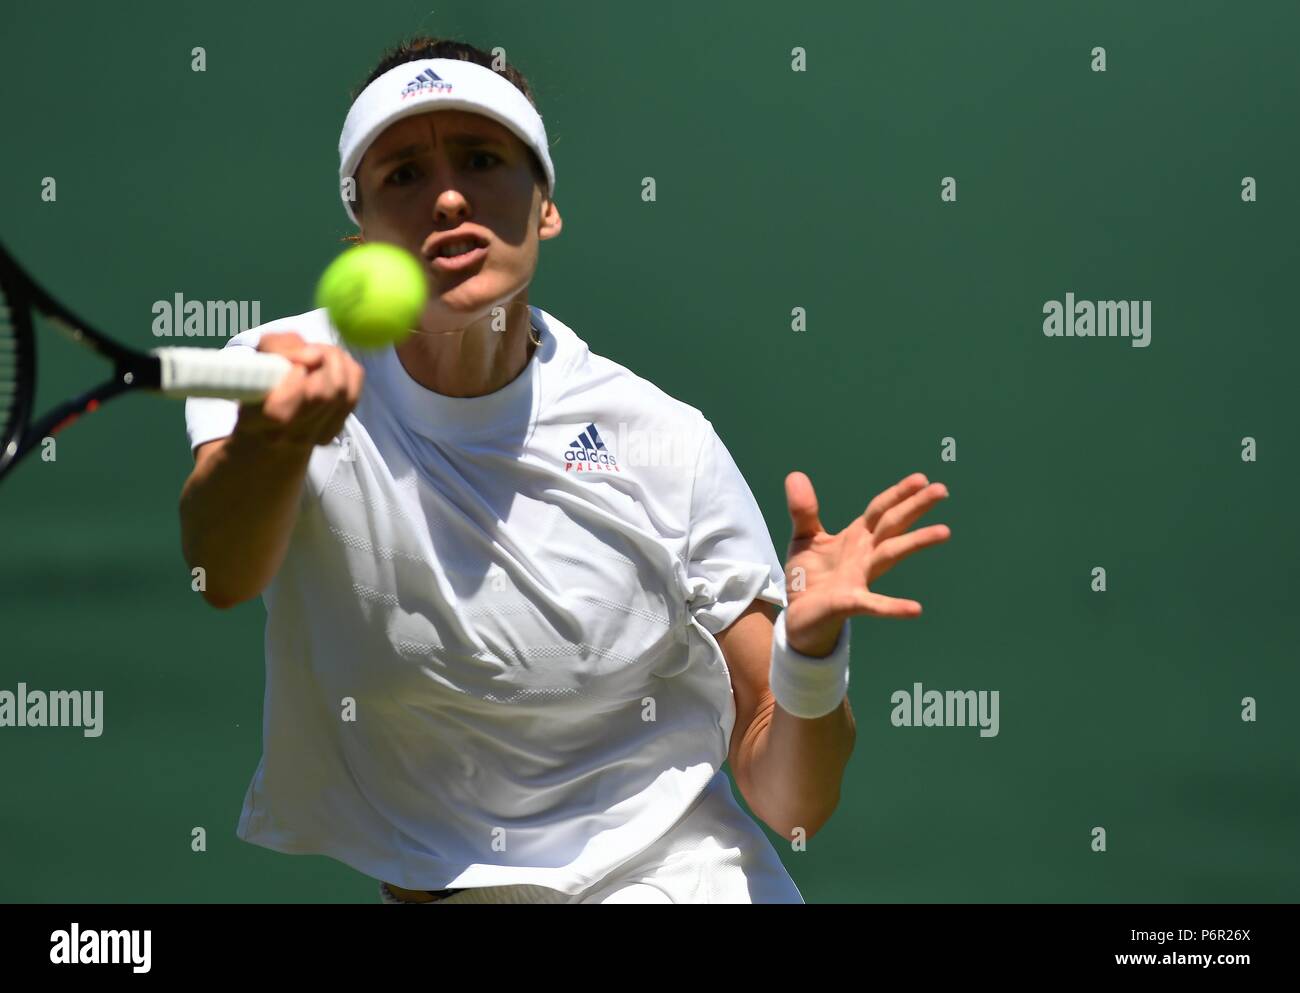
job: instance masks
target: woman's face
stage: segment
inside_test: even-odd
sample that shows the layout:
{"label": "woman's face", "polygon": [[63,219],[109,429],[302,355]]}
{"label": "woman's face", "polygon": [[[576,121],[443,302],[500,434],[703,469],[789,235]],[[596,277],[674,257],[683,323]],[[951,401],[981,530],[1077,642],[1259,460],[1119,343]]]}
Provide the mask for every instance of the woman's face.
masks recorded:
{"label": "woman's face", "polygon": [[[557,236],[562,226],[559,214],[530,168],[530,151],[517,136],[490,118],[459,110],[441,110],[401,119],[382,133],[365,153],[357,172],[358,212],[363,240],[389,242],[405,248],[423,262],[431,293],[421,323],[428,331],[459,327],[489,315],[494,305],[506,306],[530,284],[537,262],[539,241]],[[465,268],[449,272],[433,260],[433,238],[454,230],[472,234],[486,242],[486,251]]]}

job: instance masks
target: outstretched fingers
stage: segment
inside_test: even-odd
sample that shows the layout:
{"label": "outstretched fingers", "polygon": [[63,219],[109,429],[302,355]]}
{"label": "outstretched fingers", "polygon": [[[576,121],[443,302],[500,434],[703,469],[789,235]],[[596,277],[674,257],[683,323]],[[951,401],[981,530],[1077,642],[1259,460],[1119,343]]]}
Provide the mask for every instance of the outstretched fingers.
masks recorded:
{"label": "outstretched fingers", "polygon": [[948,525],[939,524],[887,539],[876,546],[873,552],[866,580],[869,584],[909,556],[922,549],[947,541],[952,536]]}
{"label": "outstretched fingers", "polygon": [[879,617],[905,619],[919,616],[922,612],[922,604],[913,600],[891,597],[876,593],[866,592],[859,599],[859,608],[857,612]]}
{"label": "outstretched fingers", "polygon": [[949,495],[946,486],[941,483],[934,483],[920,489],[909,497],[899,502],[881,514],[876,526],[871,529],[877,545],[882,544],[885,540],[900,534],[907,530],[920,517],[927,512],[940,500],[945,499]]}
{"label": "outstretched fingers", "polygon": [[863,516],[867,531],[874,531],[883,513],[929,484],[928,479],[923,473],[918,472],[909,475],[896,484],[878,494],[868,505]]}

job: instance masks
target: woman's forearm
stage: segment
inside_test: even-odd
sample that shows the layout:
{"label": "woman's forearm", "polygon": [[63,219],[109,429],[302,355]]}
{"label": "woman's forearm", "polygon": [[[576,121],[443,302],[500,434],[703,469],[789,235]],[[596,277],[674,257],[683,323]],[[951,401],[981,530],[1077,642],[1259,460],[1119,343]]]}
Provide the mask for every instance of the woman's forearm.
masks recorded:
{"label": "woman's forearm", "polygon": [[237,430],[229,437],[200,448],[195,468],[183,487],[180,502],[182,552],[190,567],[204,569],[204,599],[218,608],[230,607],[261,594],[283,562],[296,519],[303,484],[313,445],[277,444],[260,437],[245,437]]}
{"label": "woman's forearm", "polygon": [[752,798],[746,797],[753,809],[773,830],[789,840],[801,828],[806,841],[827,822],[838,804],[846,766],[854,748],[856,729],[847,696],[838,708],[821,717],[809,719],[795,717],[780,707],[773,698],[768,698],[750,728],[748,737],[743,746]]}

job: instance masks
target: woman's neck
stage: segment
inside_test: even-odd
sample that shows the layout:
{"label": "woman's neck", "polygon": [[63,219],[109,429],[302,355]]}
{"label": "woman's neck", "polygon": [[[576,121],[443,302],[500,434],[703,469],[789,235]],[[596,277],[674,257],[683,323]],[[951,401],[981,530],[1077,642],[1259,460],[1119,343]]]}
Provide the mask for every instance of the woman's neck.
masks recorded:
{"label": "woman's neck", "polygon": [[403,367],[411,379],[427,389],[450,397],[476,397],[496,392],[518,377],[526,367],[535,349],[530,332],[531,314],[526,304],[512,308],[503,331],[494,330],[494,320],[490,315],[459,330],[446,332],[415,332],[395,348]]}

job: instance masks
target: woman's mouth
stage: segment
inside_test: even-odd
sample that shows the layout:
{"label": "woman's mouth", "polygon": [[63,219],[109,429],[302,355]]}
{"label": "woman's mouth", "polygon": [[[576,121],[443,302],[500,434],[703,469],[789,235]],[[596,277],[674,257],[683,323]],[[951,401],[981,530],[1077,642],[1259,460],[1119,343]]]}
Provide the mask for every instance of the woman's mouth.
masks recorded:
{"label": "woman's mouth", "polygon": [[429,260],[434,268],[443,271],[459,271],[472,266],[483,259],[487,252],[487,247],[472,239],[447,243]]}

